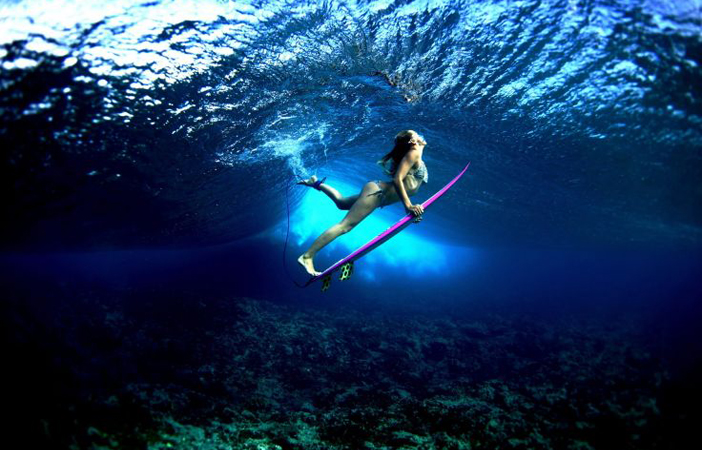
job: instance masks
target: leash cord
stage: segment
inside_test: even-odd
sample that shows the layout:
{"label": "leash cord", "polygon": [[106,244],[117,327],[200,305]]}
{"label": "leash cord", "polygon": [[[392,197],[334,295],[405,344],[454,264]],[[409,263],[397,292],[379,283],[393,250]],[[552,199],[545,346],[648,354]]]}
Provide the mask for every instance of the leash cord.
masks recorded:
{"label": "leash cord", "polygon": [[283,252],[283,261],[282,261],[285,272],[290,280],[299,288],[304,288],[305,286],[298,283],[292,276],[288,271],[286,253],[289,238],[290,220],[290,212],[289,197],[290,181],[286,185],[286,202],[287,222],[286,235],[284,247]]}

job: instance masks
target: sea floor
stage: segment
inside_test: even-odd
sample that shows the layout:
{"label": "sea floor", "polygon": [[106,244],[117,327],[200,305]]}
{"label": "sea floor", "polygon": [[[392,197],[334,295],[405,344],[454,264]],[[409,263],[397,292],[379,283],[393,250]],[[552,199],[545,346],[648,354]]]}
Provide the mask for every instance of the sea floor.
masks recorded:
{"label": "sea floor", "polygon": [[664,361],[653,354],[634,321],[608,321],[578,316],[540,317],[514,313],[485,313],[472,317],[412,312],[402,314],[351,307],[318,308],[279,304],[252,298],[145,295],[126,301],[116,293],[112,297],[96,292],[85,292],[69,299],[23,302],[20,297],[3,305],[4,332],[10,364],[9,403],[16,412],[11,427],[42,448],[99,449],[479,449],[626,449],[679,448],[670,426],[680,418],[667,406],[670,383]]}

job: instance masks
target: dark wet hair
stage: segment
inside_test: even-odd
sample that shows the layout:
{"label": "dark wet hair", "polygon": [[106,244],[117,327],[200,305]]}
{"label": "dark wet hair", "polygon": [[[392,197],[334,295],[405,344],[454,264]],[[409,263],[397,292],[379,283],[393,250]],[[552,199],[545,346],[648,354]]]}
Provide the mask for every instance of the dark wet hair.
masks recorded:
{"label": "dark wet hair", "polygon": [[[397,134],[395,138],[395,143],[392,150],[380,159],[384,163],[392,159],[393,163],[390,172],[393,173],[395,168],[411,148],[418,143],[421,144],[426,145],[426,143],[422,136],[412,130],[404,130]],[[418,137],[418,140],[414,137]]]}

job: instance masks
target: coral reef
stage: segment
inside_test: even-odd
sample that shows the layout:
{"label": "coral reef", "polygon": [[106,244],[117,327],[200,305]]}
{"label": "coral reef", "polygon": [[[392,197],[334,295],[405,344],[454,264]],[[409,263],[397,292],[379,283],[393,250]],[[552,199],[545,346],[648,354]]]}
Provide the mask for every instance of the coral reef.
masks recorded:
{"label": "coral reef", "polygon": [[[159,450],[180,448],[269,450],[280,449],[540,449],[663,448],[658,400],[667,372],[637,339],[635,327],[622,322],[619,326],[582,318],[542,318],[490,314],[472,318],[437,315],[370,313],[350,309],[298,307],[245,298],[205,299],[185,296],[164,307],[162,301],[123,302],[118,298],[97,302],[89,294],[40,319],[33,317],[35,346],[17,346],[22,337],[14,337],[15,355],[43,347],[42,374],[26,382],[28,391],[44,377],[53,377],[46,396],[29,402],[42,412],[25,411],[24,420],[32,420],[43,444],[47,447],[81,449],[145,448]],[[13,314],[15,326],[23,314]]]}

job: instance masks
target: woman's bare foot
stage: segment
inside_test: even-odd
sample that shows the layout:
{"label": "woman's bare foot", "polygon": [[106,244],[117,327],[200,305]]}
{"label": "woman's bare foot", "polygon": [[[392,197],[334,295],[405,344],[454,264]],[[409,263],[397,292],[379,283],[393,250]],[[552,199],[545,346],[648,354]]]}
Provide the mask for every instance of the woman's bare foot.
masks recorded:
{"label": "woman's bare foot", "polygon": [[317,178],[314,174],[313,176],[306,180],[301,180],[295,184],[301,185],[304,185],[310,187],[312,187],[317,180]]}
{"label": "woman's bare foot", "polygon": [[312,276],[317,276],[321,274],[322,273],[315,270],[312,257],[306,257],[304,253],[297,260],[300,265]]}

